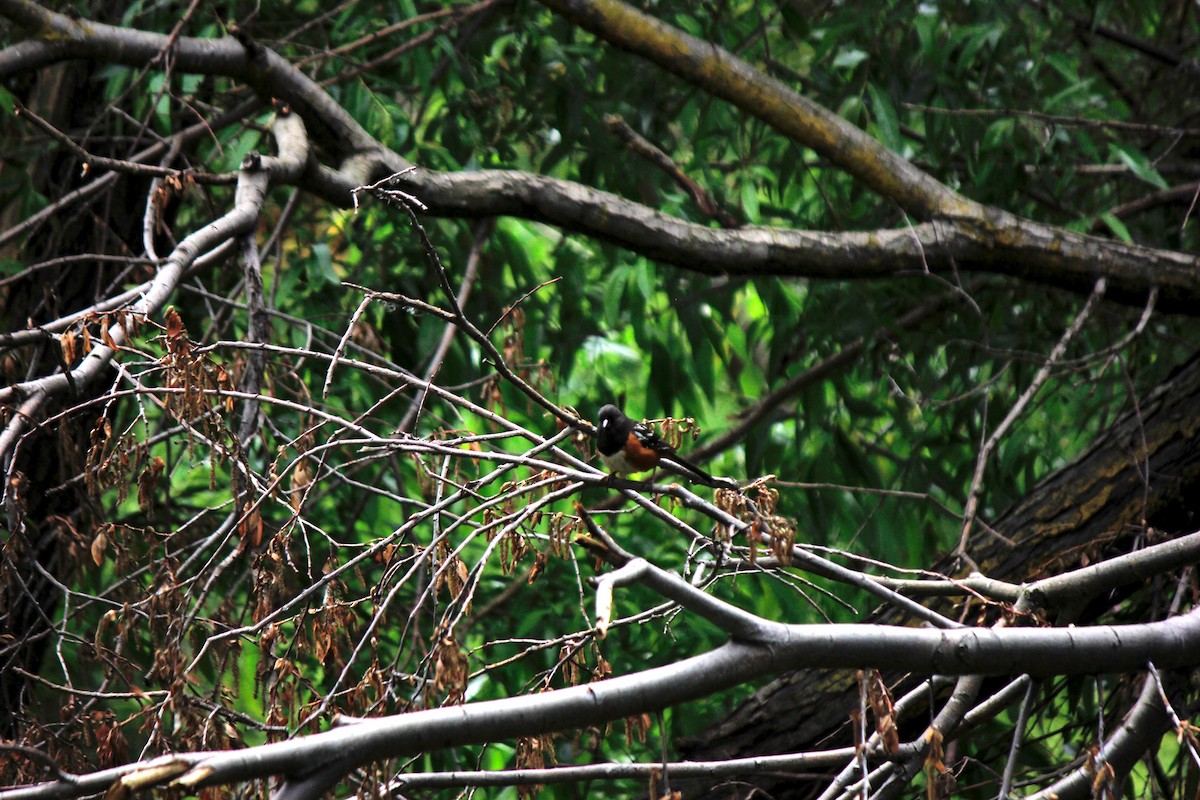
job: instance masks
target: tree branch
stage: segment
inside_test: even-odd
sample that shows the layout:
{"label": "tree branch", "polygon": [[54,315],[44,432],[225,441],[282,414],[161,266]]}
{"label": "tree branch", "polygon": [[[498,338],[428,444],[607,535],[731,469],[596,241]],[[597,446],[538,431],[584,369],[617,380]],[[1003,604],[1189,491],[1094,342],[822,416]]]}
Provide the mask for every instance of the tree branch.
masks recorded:
{"label": "tree branch", "polygon": [[[509,215],[542,221],[618,244],[643,255],[703,274],[733,274],[851,280],[920,276],[931,270],[1008,274],[1088,296],[1098,276],[1108,278],[1110,300],[1142,306],[1152,286],[1160,287],[1160,309],[1195,314],[1200,293],[1200,258],[1187,254],[1136,246],[1077,234],[982,206],[956,194],[840,118],[758,72],[739,59],[612,0],[547,0],[547,4],[654,61],[660,51],[689,53],[670,63],[686,78],[716,93],[737,91],[749,106],[744,109],[818,150],[829,150],[829,157],[883,195],[935,221],[894,230],[828,233],[750,226],[733,230],[718,230],[679,220],[619,197],[562,180],[513,171],[441,173],[417,167],[393,184],[419,198],[436,215],[471,217]],[[303,116],[310,131],[341,162],[335,167],[318,165],[304,176],[302,186],[340,205],[349,207],[353,189],[410,167],[406,160],[378,143],[318,85],[268,48],[256,46],[252,54],[234,37],[213,40],[179,37],[172,51],[175,70],[243,79],[264,97],[283,98]],[[72,19],[45,10],[28,0],[0,0],[0,13],[56,39],[46,59],[84,57],[140,66],[156,58],[169,41],[165,36]],[[0,53],[0,77],[27,66]],[[607,30],[613,19],[628,23],[619,33]]]}
{"label": "tree branch", "polygon": [[[844,668],[878,665],[894,669],[945,675],[1082,674],[1135,670],[1150,660],[1164,669],[1200,665],[1200,609],[1163,622],[1086,628],[930,630],[872,625],[769,625],[777,634],[758,645],[731,642],[710,652],[661,667],[593,683],[533,695],[428,710],[370,720],[294,740],[233,751],[179,754],[166,757],[170,764],[186,763],[190,769],[177,779],[188,788],[228,783],[285,774],[300,780],[313,774],[313,766],[336,761],[349,767],[387,758],[401,758],[441,748],[596,725],[685,702],[779,671],[809,667]],[[78,797],[102,791],[117,777],[151,768],[157,761],[81,776],[70,785],[54,782],[0,792],[0,800]]]}

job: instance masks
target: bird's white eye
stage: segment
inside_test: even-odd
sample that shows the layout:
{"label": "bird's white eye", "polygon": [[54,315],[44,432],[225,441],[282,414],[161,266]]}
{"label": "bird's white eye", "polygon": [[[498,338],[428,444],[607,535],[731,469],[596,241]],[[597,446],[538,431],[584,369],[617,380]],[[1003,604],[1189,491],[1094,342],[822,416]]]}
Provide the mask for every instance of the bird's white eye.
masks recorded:
{"label": "bird's white eye", "polygon": [[608,423],[609,422],[607,418],[606,419],[600,421],[600,427],[603,428],[607,427]]}

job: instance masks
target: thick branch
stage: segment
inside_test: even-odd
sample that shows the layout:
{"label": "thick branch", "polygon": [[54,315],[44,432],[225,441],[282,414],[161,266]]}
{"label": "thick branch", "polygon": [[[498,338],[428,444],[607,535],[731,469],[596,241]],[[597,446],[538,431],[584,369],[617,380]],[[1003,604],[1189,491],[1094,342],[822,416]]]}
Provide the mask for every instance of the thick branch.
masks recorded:
{"label": "thick branch", "polygon": [[1073,233],[998,212],[980,219],[941,220],[900,229],[833,233],[753,226],[736,229],[717,229],[677,219],[608,193],[565,181],[513,171],[484,171],[452,175],[417,169],[398,179],[397,186],[421,199],[435,215],[477,217],[507,215],[539,220],[618,244],[635,252],[700,273],[813,278],[839,280],[922,278],[928,273],[975,272],[1010,275],[1089,296],[1098,276],[1108,278],[1108,297],[1141,307],[1153,286],[1160,286],[1160,308],[1171,312],[1194,313],[1200,293],[1200,260],[1193,255],[1130,245]]}
{"label": "thick branch", "polygon": [[219,39],[178,37],[109,25],[52,12],[29,0],[0,0],[0,14],[29,30],[36,42],[26,42],[0,52],[0,77],[65,58],[90,58],[101,62],[141,66],[158,61],[169,50],[172,69],[178,72],[218,75],[244,81],[265,99],[284,98],[304,117],[314,135],[340,153],[378,149],[376,141],[317,84],[273,51],[230,36]]}
{"label": "thick branch", "polygon": [[[233,237],[251,230],[261,210],[263,200],[272,180],[294,180],[307,160],[308,144],[303,123],[297,115],[281,115],[276,121],[276,137],[281,153],[279,157],[264,157],[240,171],[233,209],[220,218],[199,229],[182,241],[165,261],[147,290],[129,309],[133,316],[149,316],[160,310],[170,298],[187,268],[199,257]],[[0,404],[30,398],[21,408],[32,415],[47,397],[61,394],[87,385],[101,375],[127,337],[125,326],[118,322],[110,327],[111,343],[98,345],[72,370],[0,388]],[[14,419],[4,433],[0,433],[0,458],[7,457],[24,422],[22,416]]]}
{"label": "thick branch", "polygon": [[[475,217],[509,215],[538,220],[615,243],[648,257],[707,274],[744,274],[848,280],[892,278],[955,270],[1010,275],[1088,295],[1098,276],[1107,278],[1110,299],[1141,306],[1154,285],[1160,287],[1160,309],[1194,314],[1200,294],[1200,259],[1186,254],[1127,245],[1046,226],[962,198],[846,122],[710,44],[688,47],[683,33],[609,0],[602,5],[626,23],[625,34],[654,32],[653,46],[691,53],[696,65],[684,76],[720,96],[731,86],[744,93],[742,107],[802,142],[817,137],[810,146],[829,149],[829,157],[883,195],[938,219],[934,222],[893,230],[833,234],[762,227],[719,230],[673,218],[626,199],[569,182],[510,170],[447,174],[416,168],[394,184],[417,197],[436,215]],[[245,81],[263,96],[284,99],[305,118],[307,126],[342,162],[335,168],[316,166],[305,175],[303,185],[331,201],[350,207],[353,189],[407,168],[405,158],[381,146],[317,84],[267,48],[247,46],[232,37],[214,40],[180,37],[171,45],[174,70],[225,76]],[[0,13],[52,40],[42,44],[46,62],[75,56],[140,66],[157,59],[170,43],[166,36],[73,19],[46,11],[26,0],[0,0]],[[0,51],[0,78],[31,65],[25,49]],[[575,17],[584,16],[588,3],[553,0]]]}
{"label": "thick branch", "polygon": [[[1088,674],[1101,670],[1112,672],[1136,670],[1150,660],[1164,669],[1200,665],[1200,610],[1162,622],[1089,628],[931,630],[874,625],[769,626],[776,634],[762,644],[749,645],[731,642],[709,653],[638,673],[541,694],[429,710],[371,720],[295,740],[239,750],[168,756],[170,762],[186,761],[192,768],[176,780],[189,787],[242,781],[272,775],[287,775],[303,782],[317,764],[330,778],[370,761],[410,756],[431,750],[596,725],[695,699],[775,672],[806,667],[845,668],[871,666],[941,675],[992,674]],[[104,790],[119,773],[110,770],[82,777],[70,784],[52,783],[0,792],[0,800],[77,797]],[[124,767],[125,774],[150,767],[143,764]]]}
{"label": "thick branch", "polygon": [[885,148],[859,128],[712,43],[689,35],[618,0],[541,0],[544,4],[614,45],[634,53],[775,127],[782,133],[832,161],[876,191],[923,218],[942,216],[975,216],[978,212],[977,205],[939,182],[897,154]]}

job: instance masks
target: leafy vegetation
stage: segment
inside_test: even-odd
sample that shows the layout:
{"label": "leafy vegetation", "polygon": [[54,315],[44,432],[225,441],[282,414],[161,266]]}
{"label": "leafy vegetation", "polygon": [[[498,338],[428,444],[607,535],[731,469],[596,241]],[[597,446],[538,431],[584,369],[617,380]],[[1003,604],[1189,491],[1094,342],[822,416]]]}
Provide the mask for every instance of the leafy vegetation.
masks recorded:
{"label": "leafy vegetation", "polygon": [[[338,715],[357,718],[527,695],[675,663],[719,647],[730,634],[643,584],[620,587],[611,632],[597,636],[593,578],[603,573],[581,507],[626,550],[761,618],[791,623],[862,622],[880,601],[861,587],[789,566],[785,538],[864,572],[915,575],[955,551],[957,574],[994,544],[993,522],[1084,452],[1195,354],[1194,297],[1122,290],[1080,291],[1077,275],[1027,269],[1024,250],[974,264],[923,251],[916,265],[882,240],[938,221],[860,179],[830,145],[822,150],[536,2],[348,2],[329,7],[305,1],[248,5],[116,4],[105,21],[86,2],[56,9],[123,28],[211,40],[227,35],[282,56],[380,145],[423,170],[401,203],[380,184],[351,198],[313,177],[313,163],[341,170],[352,144],[300,91],[272,110],[231,67],[135,67],[114,56],[22,69],[15,48],[37,38],[15,3],[3,2],[3,288],[6,303],[5,382],[11,387],[83,362],[118,327],[129,333],[107,373],[47,407],[8,450],[6,581],[43,536],[57,535],[64,565],[45,604],[47,648],[29,669],[29,699],[7,731],[76,773],[163,753],[253,746],[323,729]],[[785,3],[644,3],[653,18],[719,47],[865,131],[881,146],[971,201],[1068,232],[1187,254],[1195,251],[1195,8],[1137,3]],[[695,737],[758,688],[749,682],[655,717],[650,707],[618,724],[426,752],[351,774],[340,790],[380,790],[399,773],[661,760],[660,737]],[[701,486],[702,510],[680,495],[646,493],[662,517],[580,472],[594,440],[567,424],[611,400],[705,458],[705,469],[743,482],[771,524],[765,545],[715,513],[757,518],[736,500]],[[165,310],[106,305],[54,326],[65,315],[153,279],[161,265],[145,252],[141,215],[149,195],[159,216],[149,232],[160,257],[234,206],[233,181],[205,180],[282,149],[274,120],[296,113],[315,146],[305,178],[272,187],[251,232],[261,269],[236,253],[190,267]],[[823,256],[722,270],[680,262],[666,218],[714,232],[804,231],[815,238],[864,231],[861,263],[880,267],[844,278]],[[1129,706],[1126,686],[1065,677],[1040,686],[1021,770],[1033,784],[1070,761],[1099,716],[1114,726]],[[202,122],[164,165],[194,171],[197,182],[155,184],[125,169],[116,187],[73,206],[62,198],[99,181],[94,156],[160,164],[135,152]],[[970,772],[1003,769],[1016,708],[964,743],[960,795],[994,797],[998,780]],[[1130,593],[1116,600],[1121,621],[1161,619],[1167,609]],[[569,213],[535,175],[592,190]],[[647,229],[599,227],[621,217],[609,196],[637,202]],[[618,120],[676,168],[673,176],[616,133]],[[33,781],[38,765],[10,752],[2,763],[10,781]],[[42,480],[23,460],[61,452],[61,472]],[[451,201],[418,188],[478,178]],[[994,605],[965,599],[948,617],[988,616]],[[30,111],[86,149],[87,158],[32,122]],[[1065,565],[1002,576],[1016,584],[1067,569]],[[1095,277],[1126,270],[1107,250]],[[468,210],[494,194],[504,213]],[[545,795],[573,796],[581,785],[545,786]],[[5,395],[9,424],[25,394]],[[18,230],[19,221],[53,210],[41,225]],[[1146,511],[1135,535],[1155,539]]]}

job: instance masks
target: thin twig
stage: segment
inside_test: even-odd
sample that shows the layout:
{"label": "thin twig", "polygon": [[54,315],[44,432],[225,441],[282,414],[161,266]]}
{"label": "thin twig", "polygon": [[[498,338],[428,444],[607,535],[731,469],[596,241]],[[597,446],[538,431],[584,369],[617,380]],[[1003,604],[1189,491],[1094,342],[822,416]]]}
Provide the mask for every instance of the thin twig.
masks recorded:
{"label": "thin twig", "polygon": [[970,534],[978,507],[979,496],[987,463],[992,453],[1046,381],[1073,339],[1090,317],[1104,295],[1108,280],[1102,277],[1097,280],[1093,291],[1082,309],[1056,344],[1031,382],[1001,422],[984,443],[978,454],[964,512],[964,521],[956,553],[961,557],[967,557],[967,547]]}

